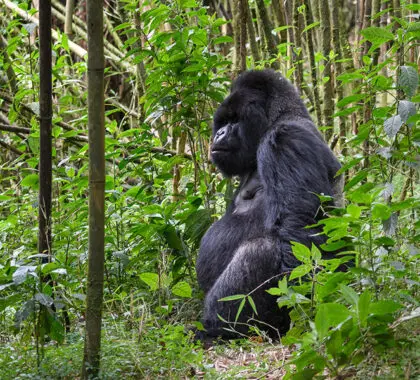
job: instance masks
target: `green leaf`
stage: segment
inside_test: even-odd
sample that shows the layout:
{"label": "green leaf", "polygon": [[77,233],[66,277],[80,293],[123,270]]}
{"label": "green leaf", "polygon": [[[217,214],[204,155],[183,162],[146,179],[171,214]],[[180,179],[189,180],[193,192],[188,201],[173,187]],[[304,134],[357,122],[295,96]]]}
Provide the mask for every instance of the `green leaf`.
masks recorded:
{"label": "green leaf", "polygon": [[366,101],[367,96],[365,95],[367,94],[355,94],[346,97],[340,100],[337,104],[338,109],[339,108],[342,108],[347,105],[352,103],[356,103],[362,100]]}
{"label": "green leaf", "polygon": [[315,244],[312,244],[311,251],[312,255],[312,259],[316,261],[317,261],[321,260],[322,256],[321,252]]}
{"label": "green leaf", "polygon": [[152,291],[156,291],[159,287],[159,278],[158,274],[154,273],[147,272],[145,273],[141,273],[139,277],[140,277],[140,279],[148,285]]}
{"label": "green leaf", "polygon": [[420,22],[416,21],[418,22],[413,22],[408,25],[407,32],[413,32],[420,31]]}
{"label": "green leaf", "polygon": [[415,104],[412,102],[405,100],[401,100],[398,105],[398,115],[399,113],[401,119],[404,123],[407,122],[407,121],[409,117],[414,115],[417,113]]}
{"label": "green leaf", "polygon": [[302,32],[302,34],[306,32],[311,29],[320,25],[320,22],[318,21],[313,23],[312,23],[304,28]]}
{"label": "green leaf", "polygon": [[228,296],[218,300],[219,301],[231,301],[235,300],[244,299],[246,298],[246,295],[244,294],[238,294],[236,295]]}
{"label": "green leaf", "polygon": [[391,215],[391,210],[387,205],[381,204],[375,204],[373,207],[372,212],[372,216],[374,219],[378,219],[385,220],[389,219]]}
{"label": "green leaf", "polygon": [[295,257],[300,261],[304,263],[309,263],[311,260],[311,253],[310,249],[306,246],[300,243],[296,242],[291,242],[292,246],[292,251]]}
{"label": "green leaf", "polygon": [[366,290],[360,295],[358,303],[358,315],[361,326],[366,326],[367,317],[369,313],[369,308],[371,301],[371,295],[370,291]]}
{"label": "green leaf", "polygon": [[219,36],[221,37],[217,37],[212,40],[212,44],[214,45],[224,43],[231,43],[233,42],[233,38],[229,36]]}
{"label": "green leaf", "polygon": [[309,264],[304,264],[299,266],[294,269],[293,270],[290,275],[289,280],[290,281],[296,278],[299,278],[304,276],[310,272],[311,272],[312,268],[313,267]]}
{"label": "green leaf", "polygon": [[328,331],[331,327],[335,327],[339,324],[345,320],[351,315],[348,309],[344,305],[336,303],[326,303],[320,305],[316,314],[315,319],[315,326],[318,333],[320,340],[324,339],[327,335]]}
{"label": "green leaf", "polygon": [[419,82],[419,78],[417,70],[411,66],[401,66],[398,79],[398,84],[397,82],[398,87],[402,89],[407,96],[411,97],[416,94]]}
{"label": "green leaf", "polygon": [[362,30],[361,33],[365,38],[375,44],[381,44],[394,39],[394,35],[391,32],[384,28],[378,27],[369,27]]}
{"label": "green leaf", "polygon": [[357,305],[359,300],[359,296],[353,289],[348,286],[341,284],[340,285],[340,291],[344,297],[346,301],[355,306]]}
{"label": "green leaf", "polygon": [[246,298],[243,298],[239,305],[237,313],[235,317],[235,322],[237,322],[237,320],[238,320],[241,313],[243,309],[245,304]]}
{"label": "green leaf", "polygon": [[346,209],[347,213],[352,217],[356,219],[359,219],[361,214],[362,208],[354,204],[349,204]]}
{"label": "green leaf", "polygon": [[199,209],[188,216],[185,222],[185,237],[190,240],[193,244],[198,245],[200,241],[204,234],[213,222],[211,210],[207,209]]}
{"label": "green leaf", "polygon": [[386,134],[387,134],[389,138],[394,138],[400,129],[403,124],[403,122],[400,115],[397,115],[385,120],[384,125],[384,130]]}
{"label": "green leaf", "polygon": [[206,30],[202,29],[197,29],[195,30],[194,30],[190,37],[193,43],[194,43],[198,46],[203,46],[207,45],[207,34]]}
{"label": "green leaf", "polygon": [[36,295],[35,293],[34,299],[40,303],[42,305],[47,307],[51,307],[53,304],[53,300],[49,295],[42,293],[37,293]]}
{"label": "green leaf", "polygon": [[247,299],[252,309],[257,316],[258,316],[258,314],[256,306],[252,297],[251,296],[247,296]]}
{"label": "green leaf", "polygon": [[169,247],[176,250],[181,251],[183,250],[183,246],[182,241],[178,235],[175,229],[172,225],[166,225],[163,234]]}
{"label": "green leaf", "polygon": [[394,313],[403,307],[402,305],[394,301],[388,300],[384,300],[382,301],[374,302],[369,305],[369,313],[375,315],[381,315],[392,314]]}
{"label": "green leaf", "polygon": [[183,9],[188,8],[192,8],[197,7],[197,2],[194,0],[180,0],[179,3],[180,7]]}
{"label": "green leaf", "polygon": [[279,295],[288,294],[287,279],[285,276],[280,280],[278,282],[278,287],[276,288],[271,288],[267,290],[268,293],[272,295]]}
{"label": "green leaf", "polygon": [[38,190],[39,186],[39,176],[36,174],[28,174],[21,182],[21,186],[25,187],[29,187],[35,190]]}
{"label": "green leaf", "polygon": [[183,281],[181,281],[177,283],[172,287],[172,293],[178,296],[186,298],[191,298],[192,294],[192,290],[190,286],[187,282]]}

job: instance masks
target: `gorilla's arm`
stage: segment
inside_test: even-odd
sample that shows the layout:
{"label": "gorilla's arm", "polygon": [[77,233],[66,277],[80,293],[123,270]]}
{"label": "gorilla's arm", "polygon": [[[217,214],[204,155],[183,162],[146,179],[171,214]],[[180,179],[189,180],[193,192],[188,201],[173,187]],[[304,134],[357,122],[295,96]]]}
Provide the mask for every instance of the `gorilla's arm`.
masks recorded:
{"label": "gorilla's arm", "polygon": [[336,180],[335,175],[340,166],[332,152],[316,131],[312,130],[312,124],[309,120],[296,122],[283,122],[266,134],[258,149],[257,155],[259,175],[263,184],[266,196],[266,227],[269,231],[275,229],[292,229],[301,228],[315,223],[320,204],[317,194],[334,195],[333,186]]}

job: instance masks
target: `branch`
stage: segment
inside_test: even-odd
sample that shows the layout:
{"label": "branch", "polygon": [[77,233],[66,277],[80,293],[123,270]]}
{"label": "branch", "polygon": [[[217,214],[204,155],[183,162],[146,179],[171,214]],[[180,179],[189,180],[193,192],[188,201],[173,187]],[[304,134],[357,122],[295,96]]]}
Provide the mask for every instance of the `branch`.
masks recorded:
{"label": "branch", "polygon": [[28,128],[21,127],[17,127],[9,125],[4,124],[0,124],[0,130],[5,131],[7,131],[17,133],[23,133],[28,134],[32,131]]}
{"label": "branch", "polygon": [[19,156],[23,155],[24,153],[25,152],[21,151],[18,149],[5,142],[1,140],[0,141],[0,146],[2,146],[8,150],[14,153]]}

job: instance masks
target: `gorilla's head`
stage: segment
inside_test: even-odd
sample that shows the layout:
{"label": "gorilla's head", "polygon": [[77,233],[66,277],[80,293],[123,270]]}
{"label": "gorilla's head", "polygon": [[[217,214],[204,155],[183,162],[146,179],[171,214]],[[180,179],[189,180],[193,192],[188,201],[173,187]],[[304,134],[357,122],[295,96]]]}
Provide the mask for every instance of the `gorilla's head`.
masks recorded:
{"label": "gorilla's head", "polygon": [[248,71],[239,76],[232,86],[231,93],[222,103],[215,114],[213,128],[213,144],[211,150],[212,162],[227,176],[242,176],[255,170],[257,166],[257,151],[261,140],[277,117],[287,112],[302,111],[306,114],[306,110],[294,87],[285,79],[270,69],[262,71]]}

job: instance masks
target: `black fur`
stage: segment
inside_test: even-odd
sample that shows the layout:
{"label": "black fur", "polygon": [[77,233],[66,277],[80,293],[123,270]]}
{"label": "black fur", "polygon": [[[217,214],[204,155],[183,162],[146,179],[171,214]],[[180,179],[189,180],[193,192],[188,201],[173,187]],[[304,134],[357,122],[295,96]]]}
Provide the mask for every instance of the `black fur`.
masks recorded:
{"label": "black fur", "polygon": [[[259,326],[275,336],[277,332],[284,333],[289,327],[289,318],[286,310],[280,310],[276,304],[276,298],[267,293],[266,289],[278,281],[281,274],[289,272],[299,264],[291,252],[290,241],[296,241],[309,246],[313,243],[319,246],[325,241],[325,236],[319,235],[320,229],[305,229],[304,227],[315,223],[321,216],[318,194],[334,196],[341,193],[341,180],[335,176],[340,164],[317,130],[295,88],[285,79],[271,70],[244,72],[234,83],[230,94],[223,102],[215,114],[213,131],[212,160],[226,176],[239,176],[241,181],[232,203],[224,216],[211,227],[203,237],[197,262],[197,272],[199,284],[206,293],[203,323],[208,337],[229,337],[235,335],[224,330],[225,325],[217,315],[232,323],[235,319],[239,301],[219,302],[222,297],[239,294],[247,294],[256,289],[252,296],[257,308],[258,316],[254,315],[252,308],[247,304],[234,328],[241,333],[248,333],[248,323],[259,325],[254,321],[249,322],[252,317],[261,322]],[[265,324],[273,326],[277,331],[267,328]],[[262,283],[273,278],[275,278],[259,288]]]}

